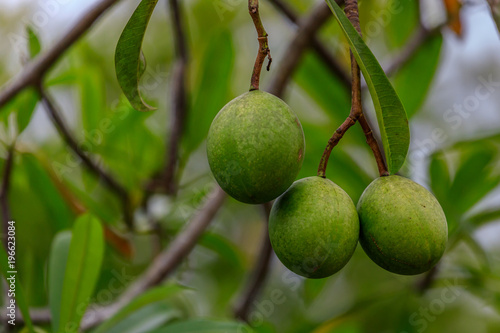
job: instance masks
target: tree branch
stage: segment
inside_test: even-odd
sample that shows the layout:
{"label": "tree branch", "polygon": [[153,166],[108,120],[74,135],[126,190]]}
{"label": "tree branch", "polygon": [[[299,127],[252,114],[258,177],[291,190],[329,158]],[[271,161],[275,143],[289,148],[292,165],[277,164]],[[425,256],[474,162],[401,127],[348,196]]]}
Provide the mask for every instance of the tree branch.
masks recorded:
{"label": "tree branch", "polygon": [[[343,67],[337,60],[334,56],[322,42],[314,34],[311,38],[310,46],[316,53],[319,57],[332,73],[338,77],[342,82],[346,86],[350,89],[351,85],[351,79],[348,74]],[[281,0],[270,0],[271,3],[287,17],[290,21],[296,25],[300,25],[300,19],[297,13],[287,4]]]}
{"label": "tree branch", "polygon": [[259,45],[259,49],[258,53],[252,74],[250,91],[255,90],[259,90],[260,86],[260,76],[262,67],[266,57],[269,59],[267,69],[269,72],[272,61],[271,53],[268,42],[268,35],[264,27],[260,17],[259,10],[259,0],[248,0],[248,7],[250,15],[254,23],[257,32]]}
{"label": "tree branch", "polygon": [[0,109],[12,98],[16,96],[22,90],[29,86],[36,86],[41,82],[44,75],[66,50],[84,34],[100,16],[104,12],[119,0],[102,0],[81,17],[79,21],[71,28],[68,33],[59,40],[52,48],[38,56],[24,68],[18,76],[10,81],[2,87],[0,94]]}
{"label": "tree branch", "polygon": [[177,58],[173,66],[172,89],[171,96],[172,119],[170,122],[170,136],[168,144],[169,147],[165,172],[165,187],[167,194],[175,194],[177,191],[177,183],[175,176],[178,164],[180,142],[184,130],[187,113],[186,79],[187,77],[187,67],[189,59],[186,37],[182,20],[182,15],[178,0],[169,0],[171,17],[174,34]]}
{"label": "tree branch", "polygon": [[247,283],[244,290],[241,295],[240,299],[234,309],[234,315],[235,317],[248,322],[248,314],[253,302],[260,292],[267,278],[272,255],[273,250],[269,239],[268,226],[269,215],[272,207],[272,202],[267,203],[262,205],[265,218],[265,224],[263,229],[261,245],[260,251],[255,264],[252,274]]}
{"label": "tree branch", "polygon": [[[341,126],[340,126],[329,140],[322,157],[318,169],[318,176],[325,178],[326,169],[330,155],[333,149],[344,135],[349,128],[359,121],[376,160],[380,175],[388,175],[387,168],[382,154],[378,144],[373,136],[372,130],[363,115],[361,95],[361,74],[360,69],[351,50],[352,93],[352,101],[350,114]],[[345,12],[350,21],[356,29],[361,36],[361,30],[359,20],[359,13],[357,0],[346,0]]]}
{"label": "tree branch", "polygon": [[99,178],[102,179],[107,187],[118,196],[121,201],[122,207],[124,214],[124,220],[129,229],[133,229],[133,219],[131,209],[131,202],[127,190],[121,185],[109,174],[101,168],[80,148],[76,140],[72,135],[57,109],[55,104],[50,97],[41,86],[38,87],[42,102],[48,114],[58,131],[60,135],[73,152],[80,158],[89,171]]}

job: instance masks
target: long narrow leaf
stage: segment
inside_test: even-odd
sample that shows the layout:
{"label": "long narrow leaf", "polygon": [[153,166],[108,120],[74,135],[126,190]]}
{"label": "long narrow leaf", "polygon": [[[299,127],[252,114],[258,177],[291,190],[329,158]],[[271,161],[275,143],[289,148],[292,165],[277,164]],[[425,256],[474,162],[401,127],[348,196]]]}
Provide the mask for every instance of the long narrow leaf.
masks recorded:
{"label": "long narrow leaf", "polygon": [[159,0],[142,0],[123,30],[118,42],[115,53],[115,68],[118,81],[125,95],[133,107],[139,111],[148,111],[155,109],[144,102],[139,91],[139,80],[145,68],[145,62],[141,52],[145,32],[154,9]]}
{"label": "long narrow leaf", "polygon": [[339,23],[349,43],[366,81],[375,107],[388,167],[391,174],[397,173],[405,161],[409,146],[410,140],[410,136],[408,122],[406,112],[402,103],[386,75],[374,55],[364,42],[342,10],[334,0],[326,0],[332,11],[336,19]]}
{"label": "long narrow leaf", "polygon": [[66,267],[72,235],[70,230],[63,231],[56,235],[53,241],[49,260],[48,279],[49,302],[52,318],[52,327],[54,332],[57,332],[57,328],[59,327],[59,319],[61,308],[62,291]]}
{"label": "long narrow leaf", "polygon": [[73,230],[73,235],[69,251],[66,267],[61,302],[60,321],[58,333],[71,333],[78,332],[78,327],[93,291],[99,275],[104,252],[104,244],[102,227],[97,219],[89,214],[85,214],[76,220]]}

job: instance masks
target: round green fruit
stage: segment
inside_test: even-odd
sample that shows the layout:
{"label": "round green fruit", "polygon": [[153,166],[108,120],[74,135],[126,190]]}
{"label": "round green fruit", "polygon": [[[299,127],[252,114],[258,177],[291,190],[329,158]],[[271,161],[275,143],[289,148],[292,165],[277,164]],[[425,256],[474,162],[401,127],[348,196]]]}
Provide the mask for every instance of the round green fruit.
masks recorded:
{"label": "round green fruit", "polygon": [[301,168],[304,156],[305,143],[302,127],[298,119],[289,106],[280,99],[268,93],[259,90],[255,90],[244,94],[229,102],[216,116],[210,128],[207,140],[207,150],[209,165],[214,176],[221,188],[232,197],[244,203],[256,204],[268,202],[279,196],[293,183]]}
{"label": "round green fruit", "polygon": [[391,272],[404,275],[411,275],[423,273],[433,267],[442,256],[446,248],[448,232],[446,217],[437,199],[423,187],[408,179],[394,175],[376,179],[366,188],[359,201],[357,208],[361,224],[360,237],[360,242],[367,255],[379,266]]}
{"label": "round green fruit", "polygon": [[269,237],[274,250],[281,262],[289,269],[299,275],[310,278],[322,278],[330,276],[344,267],[351,257],[357,245],[359,234],[359,221],[355,206],[348,194],[330,180],[315,176],[296,181],[286,192],[275,201],[269,219]]}

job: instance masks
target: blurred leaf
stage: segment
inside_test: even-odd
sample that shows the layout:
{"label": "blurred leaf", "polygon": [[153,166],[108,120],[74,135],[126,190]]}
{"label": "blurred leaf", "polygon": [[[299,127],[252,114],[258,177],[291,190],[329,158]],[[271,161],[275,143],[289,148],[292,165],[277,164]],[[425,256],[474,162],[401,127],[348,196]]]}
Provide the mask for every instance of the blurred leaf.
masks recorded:
{"label": "blurred leaf", "polygon": [[477,214],[469,218],[470,223],[473,225],[478,227],[484,225],[488,223],[493,222],[500,220],[500,209],[492,209],[494,210],[485,211]]}
{"label": "blurred leaf", "polygon": [[147,111],[154,110],[154,108],[145,103],[140,94],[139,87],[140,76],[144,72],[145,66],[144,58],[141,55],[142,44],[149,21],[158,0],[142,0],[123,30],[118,42],[115,53],[115,68],[119,84],[132,106],[139,111]]}
{"label": "blurred leaf", "polygon": [[471,234],[474,230],[469,230],[468,232],[464,232],[462,236],[465,242],[472,251],[473,251],[477,258],[481,263],[483,268],[484,268],[489,271],[489,265],[490,265],[488,256],[485,250],[482,246]]}
{"label": "blurred leaf", "polygon": [[80,71],[79,76],[77,80],[80,92],[81,108],[81,116],[83,128],[86,133],[86,136],[92,138],[99,129],[99,122],[103,116],[106,107],[105,94],[105,87],[102,79],[102,75],[97,67],[88,66],[81,70]]}
{"label": "blurred leaf", "polygon": [[325,279],[306,279],[304,282],[304,300],[308,303],[306,304],[311,304],[321,292],[324,288],[329,279],[323,278]]}
{"label": "blurred leaf", "polygon": [[332,75],[315,53],[310,52],[306,52],[299,66],[294,75],[294,81],[331,117],[334,122],[342,122],[349,113],[351,100],[350,89],[343,84],[336,76]]}
{"label": "blurred leaf", "polygon": [[44,194],[37,196],[48,212],[51,219],[57,230],[61,230],[67,228],[74,217],[73,213],[72,213],[48,174],[40,162],[34,155],[28,154],[22,154],[22,164],[27,175],[30,185],[32,191],[39,194]]}
{"label": "blurred leaf", "polygon": [[[28,305],[23,289],[19,280],[19,277],[16,273],[13,283],[15,286],[15,293],[11,299],[15,299],[16,303],[14,304],[18,307],[22,314],[26,325],[28,329],[28,332],[33,333],[34,331],[33,325],[30,317]],[[4,277],[7,285],[13,284],[7,279],[12,275],[9,272],[16,270],[16,266],[9,266],[8,254],[5,249],[4,246],[0,246],[0,266],[1,272]],[[8,317],[2,319],[5,321]],[[14,265],[16,265],[15,260],[14,261]]]}
{"label": "blurred leaf", "polygon": [[366,81],[375,107],[376,112],[389,171],[392,174],[397,173],[404,162],[409,148],[410,138],[407,116],[403,105],[391,84],[374,55],[364,42],[342,10],[334,0],[326,0],[332,11],[335,17],[341,26]]}
{"label": "blurred leaf", "polygon": [[395,87],[404,106],[408,116],[410,118],[416,113],[424,102],[438,67],[443,40],[442,35],[439,34],[427,39],[427,40],[412,57],[396,74],[393,82]]}
{"label": "blurred leaf", "polygon": [[64,279],[72,235],[70,230],[58,233],[54,238],[49,259],[48,270],[48,281],[49,303],[52,317],[51,321],[53,332],[57,332],[59,325],[59,318],[61,310],[61,303]]}
{"label": "blurred leaf", "polygon": [[494,21],[500,33],[500,0],[488,0]]}
{"label": "blurred leaf", "polygon": [[430,178],[431,182],[431,188],[434,194],[438,200],[442,204],[448,200],[449,191],[451,186],[451,182],[450,173],[445,157],[441,151],[432,155],[430,164],[429,169]]}
{"label": "blurred leaf", "polygon": [[[398,48],[402,47],[418,26],[419,22],[419,8],[418,1],[410,1],[390,0],[387,5],[387,10],[381,12],[389,18],[385,18],[385,22],[388,22],[386,36],[392,47]],[[382,21],[384,18],[381,18]]]}
{"label": "blurred leaf", "polygon": [[450,200],[460,213],[465,213],[481,199],[492,190],[500,183],[500,176],[491,176],[490,165],[496,152],[486,147],[474,151],[464,155],[465,159],[457,170],[454,180],[450,189]]}
{"label": "blurred leaf", "polygon": [[243,332],[248,333],[254,332],[250,327],[243,323],[236,322],[208,320],[209,319],[192,319],[194,320],[185,321],[172,324],[168,325],[161,329],[156,330],[150,333],[239,333]]}
{"label": "blurred leaf", "polygon": [[96,283],[98,278],[104,253],[104,242],[102,228],[99,221],[89,213],[81,216],[77,219],[73,228],[73,234],[70,246],[62,290],[63,290],[61,302],[60,322],[58,332],[72,333],[79,331],[79,325],[94,289]]}
{"label": "blurred leaf", "polygon": [[210,126],[213,119],[223,106],[228,102],[228,98],[231,85],[231,74],[233,70],[234,60],[234,48],[231,33],[227,29],[223,29],[213,35],[204,52],[199,69],[194,91],[194,100],[188,116],[186,132],[184,143],[186,156],[197,148],[202,141],[206,138]]}
{"label": "blurred leaf", "polygon": [[461,6],[462,6],[461,0],[443,0],[447,12],[448,20],[448,27],[453,31],[454,31],[457,36],[461,37],[462,35],[462,25],[460,15]]}
{"label": "blurred leaf", "polygon": [[[122,327],[130,327],[130,325],[122,325],[126,322],[130,323],[130,317],[140,309],[157,302],[163,301],[186,289],[178,285],[173,285],[168,285],[154,288],[147,291],[133,300],[112,317],[97,328],[93,333],[109,333],[112,331],[117,331],[117,328]],[[172,314],[179,311],[175,310]]]}
{"label": "blurred leaf", "polygon": [[28,46],[30,59],[35,57],[40,53],[41,49],[41,45],[39,39],[39,38],[33,29],[29,26],[27,27],[28,41]]}
{"label": "blurred leaf", "polygon": [[28,125],[31,119],[36,106],[38,102],[39,98],[38,94],[35,89],[31,88],[27,88],[21,92],[16,96],[9,101],[4,107],[0,114],[0,121],[5,124],[8,129],[9,127],[9,121],[11,118],[11,114],[14,114],[15,120],[17,124],[17,135],[23,132]]}
{"label": "blurred leaf", "polygon": [[221,235],[209,232],[205,232],[200,239],[198,243],[203,246],[217,253],[223,258],[227,260],[231,267],[241,270],[244,268],[243,262],[243,257],[238,248],[227,239],[222,236]]}
{"label": "blurred leaf", "polygon": [[148,304],[127,315],[124,319],[115,325],[104,331],[99,332],[114,333],[143,333],[150,332],[175,319],[178,319],[182,317],[182,312],[178,309],[175,308],[170,304],[163,302],[155,302],[157,303]]}

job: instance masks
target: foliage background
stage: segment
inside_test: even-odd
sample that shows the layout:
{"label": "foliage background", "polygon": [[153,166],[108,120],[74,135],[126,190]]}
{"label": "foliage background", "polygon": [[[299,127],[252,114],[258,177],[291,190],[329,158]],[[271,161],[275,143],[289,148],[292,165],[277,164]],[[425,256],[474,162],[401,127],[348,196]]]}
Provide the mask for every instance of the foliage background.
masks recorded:
{"label": "foliage background", "polygon": [[[188,78],[190,109],[182,143],[180,189],[177,197],[155,194],[145,200],[144,185],[163,168],[170,117],[169,95],[174,54],[171,27],[165,1],[159,1],[142,46],[149,65],[140,87],[149,102],[159,108],[156,112],[138,113],[124,99],[116,81],[113,59],[117,39],[139,1],[122,1],[111,10],[62,58],[45,79],[45,86],[55,98],[77,140],[86,143],[89,152],[126,187],[132,195],[137,232],[125,233],[119,201],[81,165],[58,135],[40,104],[29,114],[30,91],[14,107],[27,126],[17,137],[9,198],[11,213],[17,224],[18,272],[30,307],[41,308],[48,306],[47,265],[54,235],[71,227],[81,211],[90,211],[110,229],[123,236],[116,243],[106,236],[105,257],[91,303],[109,303],[120,294],[109,292],[109,283],[124,271],[123,284],[127,284],[147,266],[160,249],[168,245],[214,185],[206,159],[204,140],[213,117],[226,102],[247,90],[257,44],[245,0],[190,0],[182,3],[188,28],[190,56]],[[250,321],[259,332],[500,332],[500,171],[500,78],[500,39],[484,1],[474,1],[461,8],[462,36],[447,28],[420,47],[416,55],[391,78],[407,109],[412,132],[411,151],[402,173],[433,191],[445,209],[450,229],[450,245],[428,287],[419,288],[426,276],[406,277],[387,273],[370,261],[359,246],[349,264],[339,273],[324,280],[305,280],[292,274],[273,256],[268,279],[250,312]],[[244,205],[229,198],[200,242],[168,282],[186,287],[173,298],[152,304],[127,318],[118,332],[147,332],[172,322],[195,318],[232,319],[232,309],[256,262],[265,225],[260,207]],[[350,93],[312,51],[306,52],[286,91],[285,100],[297,113],[304,128],[307,145],[305,161],[299,178],[314,175],[324,146],[334,129],[343,121],[350,108]],[[25,44],[12,36],[24,36],[26,25],[32,26],[41,39],[42,50],[51,46],[92,2],[55,0],[55,7],[48,6],[49,1],[2,2],[0,14],[1,57],[0,82],[5,82],[19,71],[27,54]],[[388,11],[391,0],[361,1],[361,23],[365,38],[382,65],[387,67],[409,40],[417,25],[418,17],[415,2],[393,0],[404,9],[398,13]],[[365,187],[377,176],[375,164],[360,128],[356,125],[333,151],[327,175],[357,201]],[[261,9],[274,59],[273,69],[262,76],[263,88],[270,82],[296,29],[271,4],[262,0]],[[333,19],[320,32],[320,37],[347,70],[349,66],[348,47]],[[435,26],[447,16],[440,2],[424,1],[422,19],[427,26]],[[16,134],[13,117],[2,111],[1,139],[6,148]],[[303,15],[311,9],[315,1],[288,1]],[[374,121],[369,94],[364,92],[367,117]],[[273,302],[276,289],[283,294],[282,302]],[[2,151],[1,169],[8,152]],[[484,81],[494,82],[485,89]]]}

